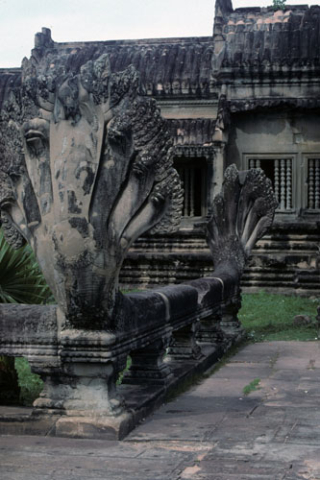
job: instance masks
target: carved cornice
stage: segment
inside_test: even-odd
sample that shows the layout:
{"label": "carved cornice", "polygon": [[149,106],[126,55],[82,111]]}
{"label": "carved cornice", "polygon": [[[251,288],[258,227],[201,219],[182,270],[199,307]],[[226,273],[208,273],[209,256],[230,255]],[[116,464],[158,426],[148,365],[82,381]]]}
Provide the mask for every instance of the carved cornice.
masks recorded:
{"label": "carved cornice", "polygon": [[196,158],[202,158],[204,157],[209,161],[213,159],[215,149],[213,145],[203,146],[197,145],[176,145],[173,149],[173,156],[179,157]]}
{"label": "carved cornice", "polygon": [[211,94],[213,90],[211,79],[211,66],[213,51],[213,42],[212,37],[196,37],[173,39],[152,39],[128,41],[83,42],[61,43],[53,42],[49,34],[49,29],[43,29],[42,33],[38,34],[36,38],[36,47],[32,53],[37,56],[43,50],[51,50],[53,45],[58,56],[69,55],[82,57],[83,61],[95,60],[103,54],[108,54],[110,59],[110,65],[113,72],[122,71],[132,64],[140,74],[142,82],[145,86],[148,95],[163,97],[175,95],[205,97]]}
{"label": "carved cornice", "polygon": [[258,109],[270,109],[277,108],[308,109],[320,109],[320,98],[278,98],[275,97],[271,98],[259,98],[243,100],[232,100],[228,101],[228,105],[231,113],[234,113],[250,111]]}
{"label": "carved cornice", "polygon": [[169,106],[172,107],[188,107],[195,108],[204,106],[208,107],[212,106],[214,108],[217,104],[217,100],[219,96],[217,91],[211,95],[209,99],[205,98],[173,98],[167,99],[157,98],[157,102],[160,108]]}
{"label": "carved cornice", "polygon": [[170,128],[170,132],[174,140],[174,146],[183,145],[188,145],[203,146],[210,145],[212,141],[213,136],[215,129],[216,120],[199,118],[197,119],[173,119],[168,121]]}

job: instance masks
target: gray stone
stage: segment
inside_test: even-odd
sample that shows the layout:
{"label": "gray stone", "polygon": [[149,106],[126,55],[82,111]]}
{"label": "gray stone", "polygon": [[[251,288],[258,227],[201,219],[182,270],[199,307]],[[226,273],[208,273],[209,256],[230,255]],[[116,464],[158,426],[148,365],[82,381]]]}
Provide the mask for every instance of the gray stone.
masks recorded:
{"label": "gray stone", "polygon": [[[7,144],[1,155],[1,214],[4,219],[6,239],[18,248],[21,243],[21,235],[32,245],[45,277],[69,325],[80,328],[115,328],[114,320],[121,301],[121,294],[118,290],[118,277],[123,260],[132,242],[146,230],[154,232],[172,232],[179,224],[182,196],[179,177],[173,168],[170,153],[171,142],[167,125],[154,101],[143,96],[138,73],[131,66],[124,72],[111,74],[108,55],[102,55],[94,61],[72,55],[60,56],[45,43],[44,47],[37,46],[32,58],[24,61],[21,95],[12,95],[3,108],[1,134]],[[10,160],[15,155],[14,166]]]}
{"label": "gray stone", "polygon": [[[247,346],[240,351],[215,373],[170,402],[163,405],[154,415],[144,422],[122,442],[113,441],[31,436],[0,436],[0,478],[7,480],[25,480],[44,479],[57,480],[83,479],[128,480],[145,478],[149,480],[234,480],[307,480],[320,479],[319,449],[319,433],[316,427],[320,421],[318,390],[320,357],[318,342],[267,342]],[[261,389],[246,397],[242,397],[242,388],[255,377],[259,377]],[[306,380],[315,387],[306,393]],[[281,375],[281,384],[275,380],[275,375]],[[308,368],[312,362],[315,369]]]}
{"label": "gray stone", "polygon": [[309,325],[312,323],[312,319],[307,315],[296,315],[293,320],[293,325],[296,326],[302,326]]}

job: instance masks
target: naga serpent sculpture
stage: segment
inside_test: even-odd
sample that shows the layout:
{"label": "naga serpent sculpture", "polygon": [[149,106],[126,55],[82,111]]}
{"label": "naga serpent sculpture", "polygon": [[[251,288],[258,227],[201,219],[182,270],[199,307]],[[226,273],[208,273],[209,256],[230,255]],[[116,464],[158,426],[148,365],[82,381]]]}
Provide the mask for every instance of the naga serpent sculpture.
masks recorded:
{"label": "naga serpent sculpture", "polygon": [[33,248],[44,275],[67,322],[74,327],[96,329],[113,327],[122,296],[118,288],[119,271],[130,245],[142,232],[173,232],[177,227],[180,220],[183,197],[179,176],[172,166],[172,144],[167,125],[153,99],[144,96],[137,71],[132,66],[120,73],[111,73],[108,55],[104,54],[95,59],[86,59],[84,53],[59,55],[54,48],[47,48],[38,53],[36,48],[30,60],[24,59],[22,67],[22,84],[20,92],[11,92],[2,108],[0,122],[0,200],[1,218],[6,240],[18,249],[26,239]]}

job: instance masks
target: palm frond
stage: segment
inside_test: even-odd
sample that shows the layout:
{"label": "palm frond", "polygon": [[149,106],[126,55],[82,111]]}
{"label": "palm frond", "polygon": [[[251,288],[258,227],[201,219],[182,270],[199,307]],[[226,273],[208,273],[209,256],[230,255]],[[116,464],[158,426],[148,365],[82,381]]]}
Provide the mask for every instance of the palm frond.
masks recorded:
{"label": "palm frond", "polygon": [[25,246],[18,250],[13,250],[6,242],[2,231],[0,228],[0,303],[14,303],[37,304],[45,303],[52,295],[41,272],[30,246]]}

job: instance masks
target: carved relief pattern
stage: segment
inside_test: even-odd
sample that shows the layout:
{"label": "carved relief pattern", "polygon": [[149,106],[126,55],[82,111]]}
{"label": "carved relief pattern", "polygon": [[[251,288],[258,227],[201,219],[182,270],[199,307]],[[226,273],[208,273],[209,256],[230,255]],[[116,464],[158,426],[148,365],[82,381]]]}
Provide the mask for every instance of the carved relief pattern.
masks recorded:
{"label": "carved relief pattern", "polygon": [[214,260],[216,276],[220,267],[226,271],[235,272],[239,277],[242,273],[245,263],[256,241],[263,236],[271,225],[274,217],[275,210],[278,204],[272,189],[271,181],[261,169],[253,169],[239,173],[235,165],[232,165],[226,169],[221,193],[214,198],[212,209],[213,214],[208,223],[207,240]]}

